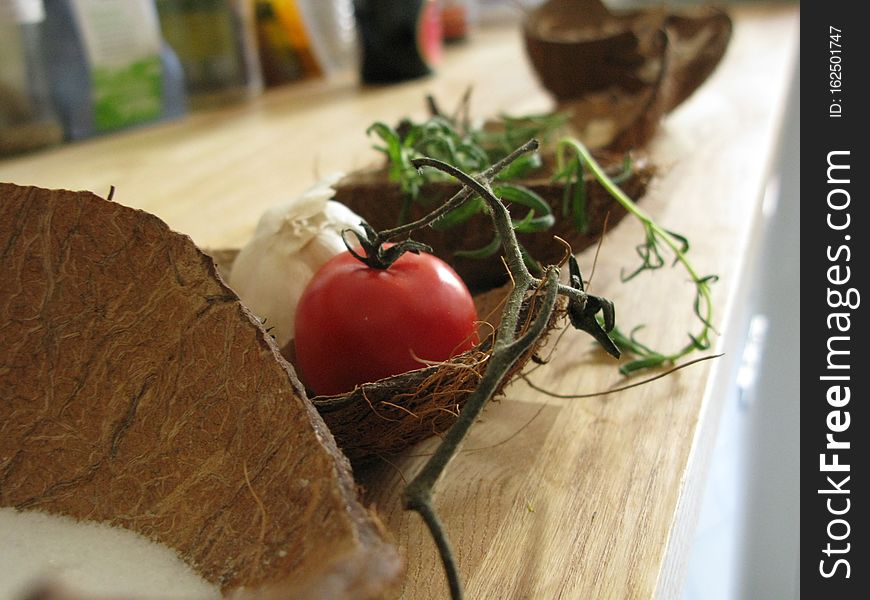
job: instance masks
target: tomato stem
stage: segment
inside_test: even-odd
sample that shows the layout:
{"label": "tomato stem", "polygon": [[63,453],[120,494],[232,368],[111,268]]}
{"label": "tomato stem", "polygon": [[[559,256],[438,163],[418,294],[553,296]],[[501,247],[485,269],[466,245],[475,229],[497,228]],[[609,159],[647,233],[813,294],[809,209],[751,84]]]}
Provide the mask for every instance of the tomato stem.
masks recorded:
{"label": "tomato stem", "polygon": [[[346,247],[353,256],[371,268],[378,269],[388,269],[404,252],[432,252],[432,247],[409,239],[402,240],[388,246],[384,245],[398,237],[432,224],[444,215],[457,208],[475,196],[475,192],[480,193],[483,188],[474,189],[466,185],[457,193],[443,204],[420,219],[394,228],[378,232],[364,221],[360,224],[366,236],[361,236],[357,231],[350,229],[341,232]],[[533,138],[481,173],[477,178],[487,184],[512,162],[523,155],[538,150],[539,142]],[[417,170],[424,166],[436,166],[442,170],[453,169],[450,174],[463,176],[472,181],[478,181],[446,163],[432,159],[414,159],[412,163]],[[350,243],[346,236],[350,233],[356,238],[357,244]],[[514,235],[513,247],[520,249]],[[356,251],[357,246],[362,248],[362,254]]]}
{"label": "tomato stem", "polygon": [[[506,263],[514,284],[507,298],[487,365],[476,388],[467,399],[456,422],[448,431],[431,457],[404,490],[405,507],[420,514],[436,542],[448,580],[453,600],[461,600],[463,592],[455,559],[444,528],[437,516],[432,501],[433,488],[486,404],[503,384],[518,360],[532,349],[546,330],[555,309],[557,295],[567,297],[569,320],[575,328],[588,332],[601,342],[607,351],[617,357],[620,353],[608,335],[613,326],[613,305],[609,300],[589,294],[585,291],[576,261],[570,260],[570,281],[567,285],[559,282],[559,269],[555,265],[546,267],[542,278],[536,278],[529,270],[518,242],[510,214],[506,206],[491,190],[490,182],[498,171],[522,154],[537,149],[538,143],[532,140],[510,154],[506,160],[476,177],[469,175],[458,168],[433,158],[420,158],[413,161],[415,168],[433,167],[457,179],[464,187],[443,205],[422,219],[373,235],[381,242],[430,224],[441,216],[477,195],[486,203],[496,232],[500,238]],[[521,312],[531,293],[536,295],[536,312],[530,324],[521,330],[519,325]],[[600,311],[604,313],[603,326],[595,316]]]}
{"label": "tomato stem", "polygon": [[[473,197],[475,191],[468,187],[463,187],[461,190],[440,206],[418,220],[390,229],[379,232],[384,240],[394,239],[426,226],[430,225],[446,214],[457,208]],[[532,139],[522,145],[478,175],[477,179],[483,181],[490,182],[511,163],[521,156],[537,150],[539,146],[538,140]],[[431,161],[435,159],[413,159],[412,164],[419,169],[423,166],[447,165],[439,160],[435,163],[423,161]]]}
{"label": "tomato stem", "polygon": [[[423,252],[432,253],[432,248],[425,244],[408,239],[398,243],[386,246],[384,238],[366,222],[362,220],[361,225],[365,233],[364,237],[352,229],[346,229],[341,232],[342,238],[349,253],[358,260],[373,269],[387,269],[406,252],[418,253]],[[354,245],[347,240],[347,233],[352,233],[356,239],[363,252],[357,252]]]}

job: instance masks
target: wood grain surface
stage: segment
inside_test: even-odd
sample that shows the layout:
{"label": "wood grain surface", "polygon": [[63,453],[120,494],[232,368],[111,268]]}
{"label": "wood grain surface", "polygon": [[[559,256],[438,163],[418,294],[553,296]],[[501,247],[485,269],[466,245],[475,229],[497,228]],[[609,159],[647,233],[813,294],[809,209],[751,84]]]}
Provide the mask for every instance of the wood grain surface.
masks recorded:
{"label": "wood grain surface", "polygon": [[[665,120],[651,152],[661,170],[643,204],[661,225],[692,240],[691,258],[701,274],[716,274],[716,349],[726,355],[625,393],[577,399],[556,399],[519,382],[508,389],[506,398],[488,408],[438,486],[434,499],[457,552],[469,599],[678,598],[711,449],[725,389],[741,347],[740,317],[762,227],[762,198],[776,148],[786,89],[797,54],[799,10],[796,5],[734,7],[735,35],[722,64],[698,92]],[[151,211],[204,247],[233,247],[245,243],[262,209],[311,185],[320,173],[352,170],[378,160],[364,131],[369,122],[425,114],[424,94],[432,93],[450,107],[470,84],[474,86],[473,107],[479,116],[546,110],[553,106],[526,62],[519,32],[514,26],[478,30],[468,44],[449,48],[443,65],[435,77],[389,87],[360,88],[353,77],[307,83],[272,92],[248,104],[190,116],[180,121],[72,145],[28,157],[0,162],[0,181],[93,191],[103,196],[115,185],[117,202]],[[636,265],[635,245],[643,238],[640,226],[627,218],[605,237],[592,279],[592,291],[615,300],[619,326],[626,331],[643,324],[642,340],[665,351],[683,345],[693,327],[692,291],[683,272],[673,268],[623,285],[619,272]],[[403,456],[357,472],[368,502],[375,504],[407,556],[405,599],[446,598],[446,587],[434,548],[417,517],[400,510],[402,480],[411,477],[437,440],[430,440]],[[560,337],[550,362],[529,375],[536,384],[562,394],[592,393],[623,383],[614,362],[597,352],[588,337],[570,332]],[[585,274],[592,273],[593,249],[580,255]]]}

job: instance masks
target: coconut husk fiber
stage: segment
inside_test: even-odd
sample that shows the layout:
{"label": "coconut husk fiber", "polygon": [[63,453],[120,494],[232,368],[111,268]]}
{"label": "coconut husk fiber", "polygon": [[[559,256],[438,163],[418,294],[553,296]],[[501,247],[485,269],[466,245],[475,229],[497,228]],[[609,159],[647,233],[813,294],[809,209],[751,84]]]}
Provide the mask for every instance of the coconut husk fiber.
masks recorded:
{"label": "coconut husk fiber", "polygon": [[0,505],[56,513],[130,529],[171,548],[202,575],[228,593],[243,585],[248,598],[379,598],[393,594],[402,575],[402,562],[395,548],[387,542],[375,516],[358,503],[349,464],[270,337],[217,274],[214,263],[185,236],[173,232],[155,216],[107,201],[87,192],[53,191],[0,183],[0,497]]}
{"label": "coconut husk fiber", "polygon": [[714,7],[702,6],[672,10],[661,5],[639,10],[611,11],[599,0],[549,0],[530,12],[524,23],[523,34],[527,53],[542,85],[555,97],[559,110],[570,113],[575,134],[590,148],[617,150],[642,147],[652,138],[661,119],[687,99],[709,77],[725,54],[732,32],[732,23],[728,14]]}

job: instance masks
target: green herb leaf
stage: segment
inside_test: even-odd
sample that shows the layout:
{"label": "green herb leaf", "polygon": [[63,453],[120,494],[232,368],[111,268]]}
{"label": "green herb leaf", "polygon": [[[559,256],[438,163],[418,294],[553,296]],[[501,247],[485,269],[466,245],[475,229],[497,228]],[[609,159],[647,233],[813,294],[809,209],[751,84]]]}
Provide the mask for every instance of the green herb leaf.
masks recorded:
{"label": "green herb leaf", "polygon": [[454,256],[477,259],[483,259],[493,256],[501,248],[502,240],[500,235],[496,233],[492,241],[485,246],[474,250],[459,250],[454,252]]}
{"label": "green herb leaf", "polygon": [[665,253],[674,254],[674,265],[682,265],[695,287],[693,310],[701,325],[699,333],[688,333],[691,342],[679,350],[669,353],[657,352],[636,340],[633,331],[631,336],[625,336],[616,331],[611,335],[618,345],[639,357],[619,369],[626,374],[642,369],[672,364],[692,351],[708,349],[712,344],[710,337],[714,333],[713,320],[713,303],[710,285],[718,278],[714,275],[700,277],[686,255],[690,246],[687,238],[661,227],[623,192],[600,166],[585,146],[575,139],[564,139],[559,144],[557,154],[557,176],[565,177],[575,160],[582,161],[598,181],[620,205],[641,222],[644,228],[644,242],[635,247],[642,264],[633,271],[621,274],[623,281],[628,281],[643,271],[660,269],[666,264]]}
{"label": "green herb leaf", "polygon": [[478,197],[474,197],[455,209],[434,221],[431,225],[434,229],[443,230],[451,228],[466,222],[475,215],[483,212],[485,208],[485,204],[482,199]]}
{"label": "green herb leaf", "polygon": [[521,157],[512,163],[495,178],[500,181],[504,181],[520,179],[527,177],[530,173],[542,167],[542,160],[539,154],[529,154]]}
{"label": "green herb leaf", "polygon": [[527,215],[519,221],[514,221],[514,227],[518,232],[529,233],[547,230],[554,225],[555,219],[548,203],[538,194],[522,186],[510,184],[503,184],[492,187],[496,196],[510,203],[522,205],[531,209]]}

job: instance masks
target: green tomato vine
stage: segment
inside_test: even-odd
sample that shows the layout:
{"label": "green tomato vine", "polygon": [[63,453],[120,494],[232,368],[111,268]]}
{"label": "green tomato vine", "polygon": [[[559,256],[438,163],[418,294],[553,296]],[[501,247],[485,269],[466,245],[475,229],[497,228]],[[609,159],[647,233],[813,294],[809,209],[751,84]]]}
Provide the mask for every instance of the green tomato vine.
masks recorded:
{"label": "green tomato vine", "polygon": [[[382,122],[372,124],[367,132],[377,136],[382,143],[374,146],[387,157],[390,180],[400,186],[405,199],[398,215],[399,227],[407,223],[413,203],[427,204],[422,190],[427,183],[450,179],[442,170],[417,168],[422,158],[436,160],[468,173],[490,172],[493,180],[491,191],[499,200],[528,209],[524,216],[510,219],[515,233],[538,233],[548,230],[557,221],[554,209],[539,195],[519,183],[523,179],[540,172],[543,163],[538,152],[515,156],[509,164],[504,160],[521,141],[532,138],[542,139],[545,145],[563,129],[568,116],[556,113],[513,117],[504,115],[486,127],[474,127],[469,123],[467,94],[454,116],[445,116],[430,97],[431,117],[421,122],[404,119],[394,128]],[[620,189],[619,185],[633,174],[632,155],[626,154],[621,166],[609,172],[599,164],[588,149],[577,139],[565,137],[556,141],[556,160],[551,179],[564,187],[560,217],[569,219],[580,234],[588,231],[587,184],[594,179],[644,227],[644,240],[635,247],[641,263],[631,271],[622,273],[622,281],[629,281],[641,273],[661,269],[670,262],[665,256],[673,255],[672,264],[683,266],[695,288],[693,311],[700,324],[696,331],[688,333],[689,341],[681,348],[668,352],[653,349],[638,339],[639,326],[626,333],[616,327],[611,336],[621,351],[634,357],[620,367],[620,373],[628,375],[640,370],[670,366],[695,351],[709,349],[714,332],[711,286],[717,279],[716,275],[701,276],[688,258],[690,246],[687,238],[660,226]],[[442,210],[431,226],[443,229],[459,226],[477,214],[487,212],[490,208],[481,196],[477,196],[449,210]],[[455,250],[456,256],[483,259],[501,251],[504,240],[497,229],[491,241],[479,248]],[[533,274],[542,275],[542,266],[517,242],[524,263]]]}

